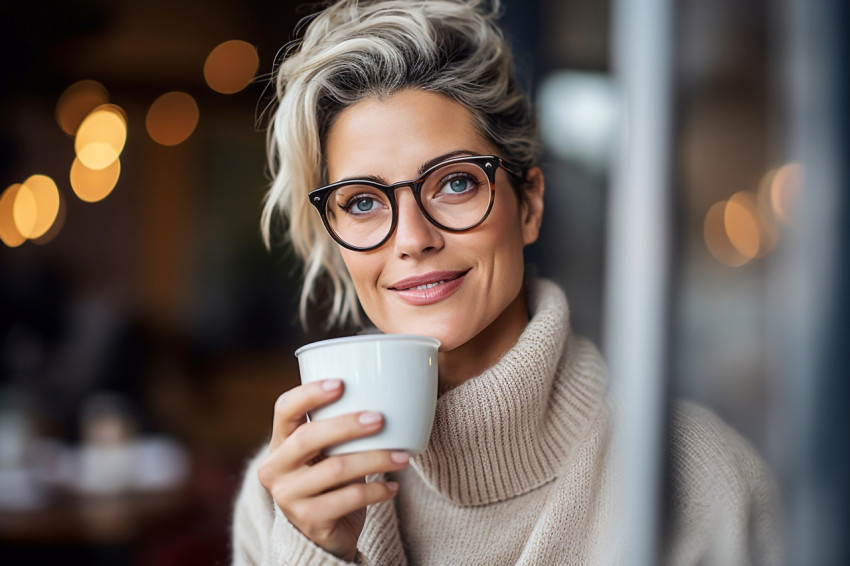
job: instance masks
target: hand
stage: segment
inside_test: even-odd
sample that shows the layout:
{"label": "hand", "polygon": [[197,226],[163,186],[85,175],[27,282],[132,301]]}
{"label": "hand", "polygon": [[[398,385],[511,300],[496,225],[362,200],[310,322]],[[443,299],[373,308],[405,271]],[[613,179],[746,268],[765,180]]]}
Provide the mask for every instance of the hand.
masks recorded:
{"label": "hand", "polygon": [[306,413],[339,398],[344,387],[340,379],[328,379],[296,387],[282,395],[276,403],[269,456],[261,463],[258,472],[259,480],[273,498],[289,521],[308,538],[332,554],[349,561],[354,560],[357,540],[365,523],[366,506],[392,498],[399,488],[395,482],[365,482],[365,475],[397,471],[406,467],[409,461],[408,453],[378,450],[320,458],[324,449],[336,444],[376,433],[383,427],[383,415],[369,411],[350,414],[319,421],[307,422]]}

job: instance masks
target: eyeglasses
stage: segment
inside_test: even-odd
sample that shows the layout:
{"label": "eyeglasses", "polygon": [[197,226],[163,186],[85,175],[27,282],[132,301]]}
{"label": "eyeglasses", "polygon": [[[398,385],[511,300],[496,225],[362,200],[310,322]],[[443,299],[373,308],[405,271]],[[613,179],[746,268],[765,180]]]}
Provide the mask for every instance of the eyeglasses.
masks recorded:
{"label": "eyeglasses", "polygon": [[344,180],[310,191],[307,198],[319,213],[326,229],[336,242],[348,249],[356,251],[369,251],[382,245],[392,236],[398,221],[398,207],[395,196],[395,190],[410,186],[416,202],[425,217],[434,225],[443,230],[456,233],[468,231],[480,225],[490,213],[494,202],[496,170],[501,167],[521,182],[523,178],[520,168],[496,156],[470,156],[449,159],[429,168],[417,179],[387,185],[368,180]]}

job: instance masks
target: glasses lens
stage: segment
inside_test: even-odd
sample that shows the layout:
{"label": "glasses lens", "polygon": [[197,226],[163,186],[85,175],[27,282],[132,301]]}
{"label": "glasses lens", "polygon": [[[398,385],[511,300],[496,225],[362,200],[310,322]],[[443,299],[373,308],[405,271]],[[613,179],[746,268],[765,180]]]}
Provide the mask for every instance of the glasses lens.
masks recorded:
{"label": "glasses lens", "polygon": [[329,197],[326,204],[326,217],[329,228],[343,241],[354,247],[365,248],[379,244],[388,234],[392,225],[392,216],[391,203],[383,192],[367,185],[346,185],[336,189]]}
{"label": "glasses lens", "polygon": [[422,205],[433,219],[447,228],[462,230],[475,226],[484,218],[490,205],[491,195],[489,179],[481,167],[473,163],[449,163],[431,172],[425,181],[421,193]]}

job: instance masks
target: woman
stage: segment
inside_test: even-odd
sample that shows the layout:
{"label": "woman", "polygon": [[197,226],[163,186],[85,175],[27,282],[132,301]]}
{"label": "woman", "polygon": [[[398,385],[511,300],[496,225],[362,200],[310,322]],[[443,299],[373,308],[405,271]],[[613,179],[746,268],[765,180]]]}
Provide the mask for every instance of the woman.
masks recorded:
{"label": "woman", "polygon": [[[440,394],[433,432],[427,451],[411,460],[406,453],[376,451],[323,458],[322,450],[337,443],[377,432],[383,424],[381,414],[366,412],[308,424],[304,414],[343,395],[343,383],[335,378],[289,390],[276,401],[271,442],[250,464],[234,513],[234,561],[238,564],[516,564],[591,564],[621,560],[627,534],[615,530],[609,418],[602,361],[593,345],[570,332],[566,297],[552,282],[524,280],[523,247],[537,239],[543,210],[544,177],[535,163],[535,127],[530,108],[515,79],[510,51],[494,23],[495,13],[476,1],[342,1],[327,8],[309,22],[302,41],[276,70],[278,105],[269,132],[273,181],[262,220],[266,237],[278,210],[286,216],[293,245],[306,264],[301,316],[306,316],[318,278],[327,275],[334,289],[333,322],[360,321],[359,308],[381,332],[422,334],[438,338]],[[740,437],[703,409],[681,407],[674,413],[671,431],[674,524],[666,551],[671,564],[774,562],[770,480],[760,460]]]}

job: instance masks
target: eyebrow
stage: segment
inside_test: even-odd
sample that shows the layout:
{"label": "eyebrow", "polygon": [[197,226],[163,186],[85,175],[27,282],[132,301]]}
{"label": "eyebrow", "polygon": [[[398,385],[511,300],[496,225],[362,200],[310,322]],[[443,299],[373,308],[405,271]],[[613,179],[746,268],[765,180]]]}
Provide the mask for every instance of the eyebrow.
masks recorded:
{"label": "eyebrow", "polygon": [[[417,171],[417,177],[421,176],[428,169],[444,161],[454,157],[479,155],[478,153],[467,149],[459,149],[435,157],[421,164]],[[391,185],[383,177],[372,175],[360,175],[356,176],[346,177],[335,182],[339,182],[361,180],[365,180],[385,185]]]}

